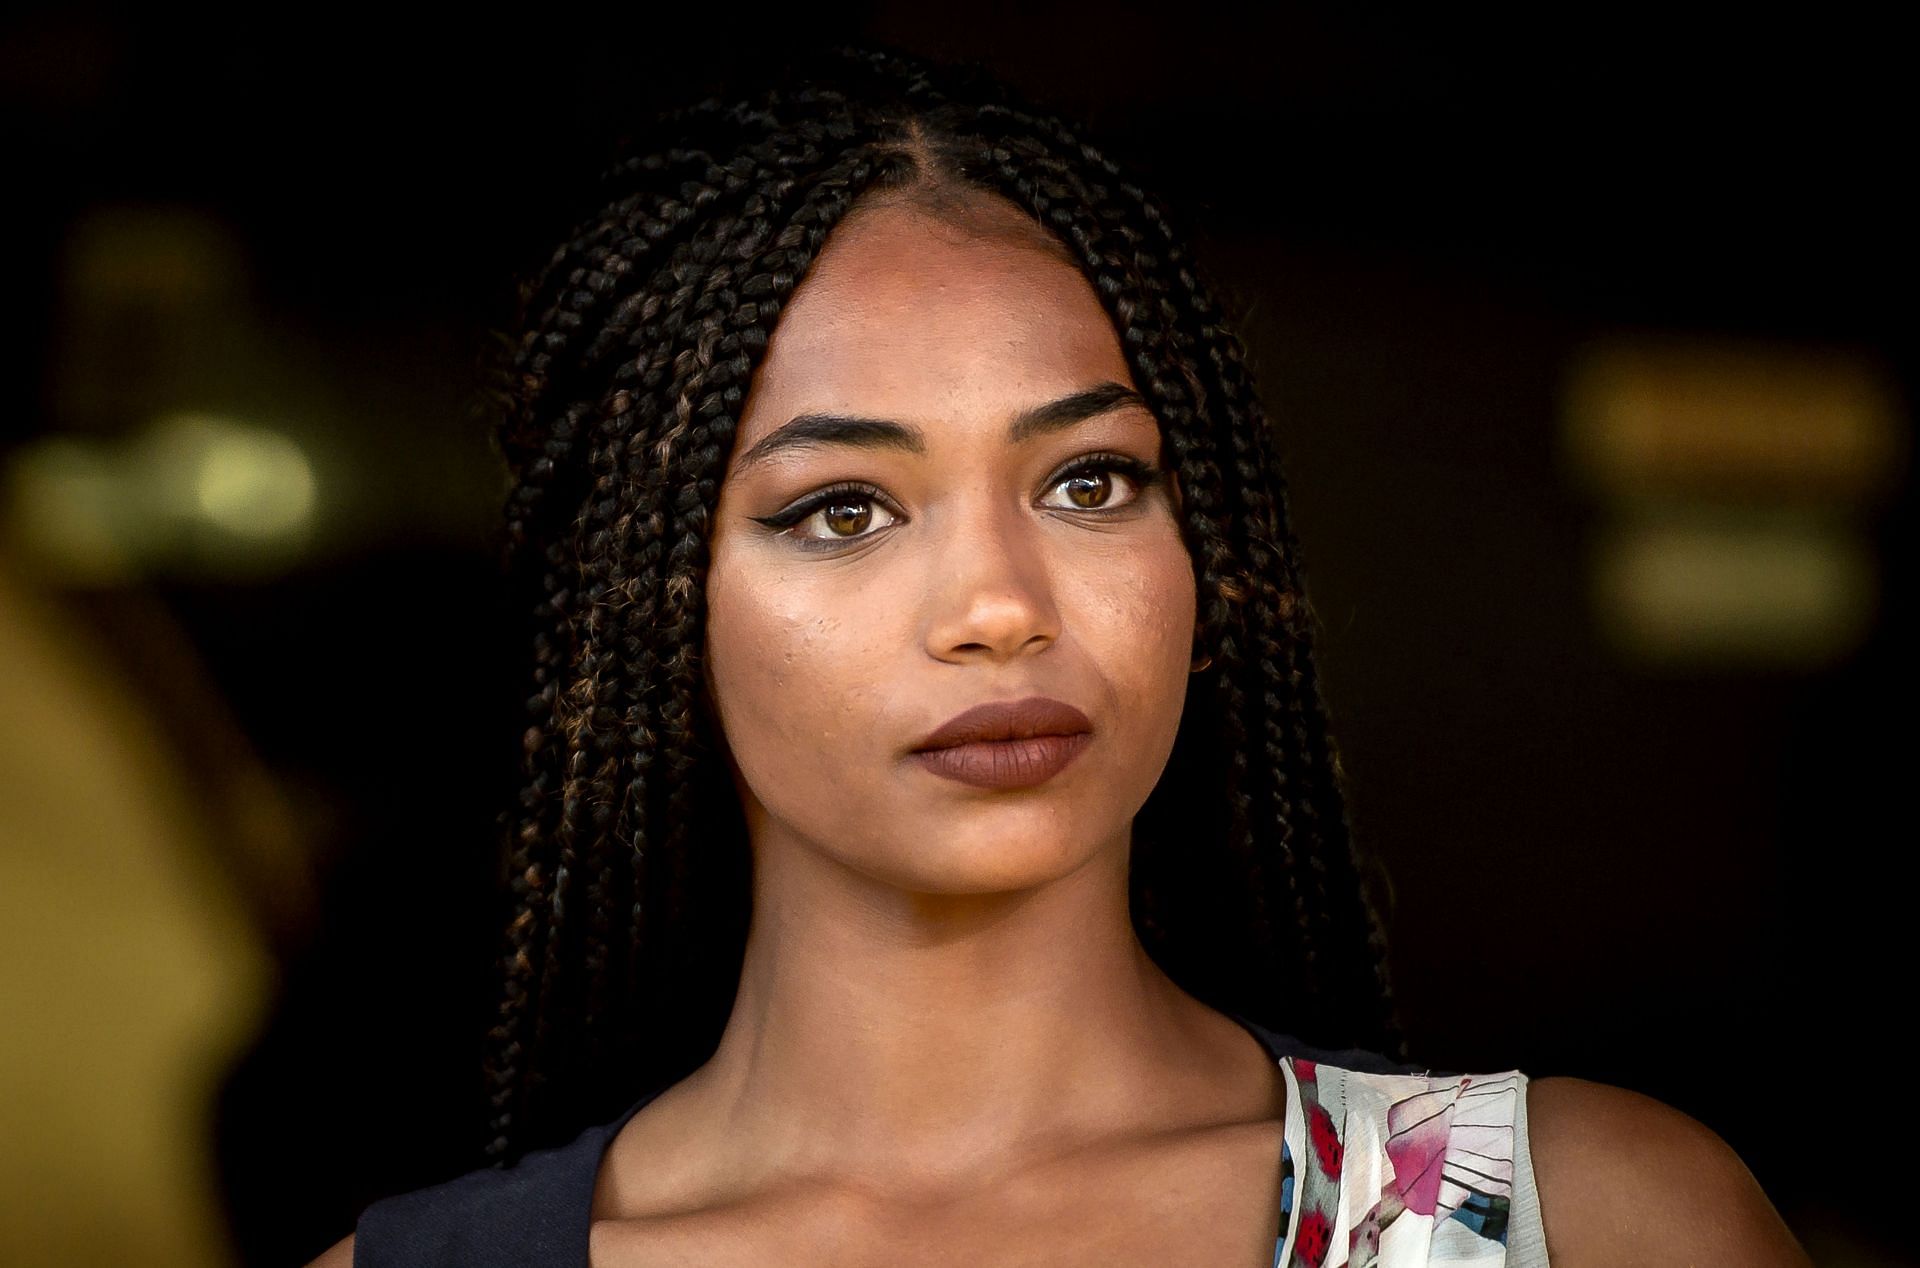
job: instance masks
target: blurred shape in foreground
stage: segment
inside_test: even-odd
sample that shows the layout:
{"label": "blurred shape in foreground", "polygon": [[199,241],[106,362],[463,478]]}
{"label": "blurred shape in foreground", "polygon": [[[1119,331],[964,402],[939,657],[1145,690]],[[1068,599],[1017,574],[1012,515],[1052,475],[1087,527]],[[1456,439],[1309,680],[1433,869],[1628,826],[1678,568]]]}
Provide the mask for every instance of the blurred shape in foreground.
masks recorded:
{"label": "blurred shape in foreground", "polygon": [[0,691],[0,1016],[0,1226],[7,1262],[42,1265],[217,1265],[233,1262],[208,1140],[214,1088],[259,1023],[274,974],[265,944],[212,840],[220,832],[160,727],[78,622],[23,584],[0,551],[0,656],[9,667]]}

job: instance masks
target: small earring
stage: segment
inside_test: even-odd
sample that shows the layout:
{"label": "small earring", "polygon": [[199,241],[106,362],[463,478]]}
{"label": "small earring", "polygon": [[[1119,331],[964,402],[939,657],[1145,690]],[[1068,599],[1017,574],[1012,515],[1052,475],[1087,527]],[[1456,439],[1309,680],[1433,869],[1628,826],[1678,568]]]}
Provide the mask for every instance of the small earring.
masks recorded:
{"label": "small earring", "polygon": [[1199,657],[1191,663],[1190,673],[1198,673],[1203,671],[1210,667],[1212,659],[1210,654],[1206,654]]}

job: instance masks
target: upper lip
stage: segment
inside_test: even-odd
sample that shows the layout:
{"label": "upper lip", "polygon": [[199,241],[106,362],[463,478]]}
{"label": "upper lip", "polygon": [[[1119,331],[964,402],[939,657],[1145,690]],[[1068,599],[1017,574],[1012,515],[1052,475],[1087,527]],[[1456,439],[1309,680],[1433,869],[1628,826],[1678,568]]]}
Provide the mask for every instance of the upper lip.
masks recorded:
{"label": "upper lip", "polygon": [[1017,700],[989,702],[964,711],[949,720],[914,746],[916,752],[984,741],[1000,741],[1046,735],[1071,735],[1091,732],[1092,724],[1083,712],[1064,702],[1044,696],[1032,696]]}

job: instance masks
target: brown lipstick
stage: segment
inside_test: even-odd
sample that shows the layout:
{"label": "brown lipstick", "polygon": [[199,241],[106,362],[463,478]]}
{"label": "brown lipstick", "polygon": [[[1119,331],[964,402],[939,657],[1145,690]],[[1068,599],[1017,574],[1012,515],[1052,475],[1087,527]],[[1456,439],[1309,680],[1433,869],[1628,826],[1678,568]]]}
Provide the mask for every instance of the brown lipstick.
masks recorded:
{"label": "brown lipstick", "polygon": [[1017,700],[990,702],[958,714],[916,745],[910,756],[931,773],[972,786],[991,789],[1016,789],[1040,785],[1070,764],[1092,739],[1092,724],[1083,712],[1063,702],[1040,695]]}

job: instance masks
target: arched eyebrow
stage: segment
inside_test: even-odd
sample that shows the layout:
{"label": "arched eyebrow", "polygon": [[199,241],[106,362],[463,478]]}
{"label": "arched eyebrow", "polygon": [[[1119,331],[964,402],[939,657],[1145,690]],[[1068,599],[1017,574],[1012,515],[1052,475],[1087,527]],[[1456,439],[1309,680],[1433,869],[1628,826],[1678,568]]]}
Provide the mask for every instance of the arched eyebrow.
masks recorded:
{"label": "arched eyebrow", "polygon": [[[895,449],[914,454],[926,453],[925,434],[917,427],[896,420],[826,413],[800,414],[753,445],[735,464],[736,475],[784,450],[838,446],[874,449]],[[1131,388],[1109,381],[1022,411],[1009,425],[1008,440],[1015,444],[1073,426],[1127,404],[1147,408],[1144,398]]]}

